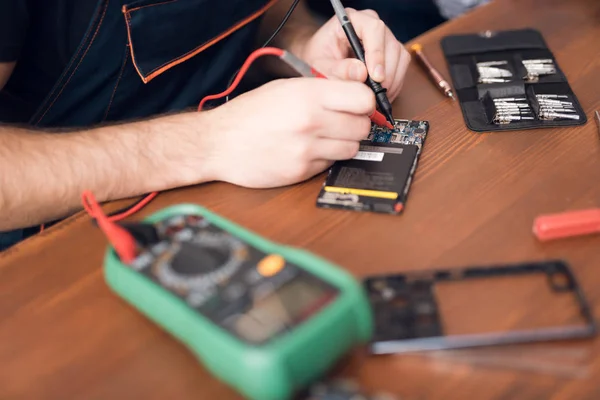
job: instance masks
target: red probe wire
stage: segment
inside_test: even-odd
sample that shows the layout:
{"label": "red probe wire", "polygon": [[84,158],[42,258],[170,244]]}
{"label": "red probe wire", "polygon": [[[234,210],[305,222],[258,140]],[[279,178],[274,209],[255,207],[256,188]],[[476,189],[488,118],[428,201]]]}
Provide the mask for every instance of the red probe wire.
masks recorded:
{"label": "red probe wire", "polygon": [[[207,101],[222,98],[232,93],[236,88],[252,63],[259,57],[269,55],[276,56],[283,59],[285,63],[290,60],[284,60],[285,51],[277,48],[267,47],[256,50],[256,51],[251,54],[240,69],[239,73],[230,87],[222,93],[205,97],[199,104],[198,111],[201,111],[204,105]],[[373,114],[369,116],[373,122],[381,126],[384,126],[390,129],[394,128],[386,119],[384,115],[375,110],[374,110]],[[327,79],[327,77],[318,71],[311,67],[310,72],[314,77]],[[298,62],[303,63],[300,59]]]}
{"label": "red probe wire", "polygon": [[112,215],[108,217],[109,220],[114,222],[119,221],[128,217],[138,212],[157,196],[160,192],[152,192],[144,197],[128,210],[118,214]]}
{"label": "red probe wire", "polygon": [[136,257],[136,253],[137,245],[135,240],[129,232],[109,219],[100,206],[91,191],[84,191],[82,195],[82,201],[84,209],[90,216],[96,220],[98,225],[104,233],[113,247],[115,251],[121,260],[126,263],[132,262]]}
{"label": "red probe wire", "polygon": [[262,56],[269,55],[277,56],[279,57],[283,56],[284,52],[283,50],[276,48],[268,48],[262,48],[255,51],[249,56],[241,68],[237,76],[234,81],[228,89],[221,93],[213,95],[207,96],[200,102],[198,107],[198,111],[202,110],[204,105],[207,101],[212,100],[218,99],[226,96],[232,93],[237,87],[241,81],[248,70],[251,64],[258,58]]}

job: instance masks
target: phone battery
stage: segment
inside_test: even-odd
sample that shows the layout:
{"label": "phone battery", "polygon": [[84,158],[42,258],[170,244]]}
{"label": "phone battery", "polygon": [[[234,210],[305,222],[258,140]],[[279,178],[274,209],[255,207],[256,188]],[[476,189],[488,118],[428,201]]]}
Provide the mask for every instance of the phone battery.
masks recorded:
{"label": "phone battery", "polygon": [[403,211],[405,201],[417,163],[419,152],[419,148],[415,145],[409,145],[390,143],[378,143],[368,142],[361,145],[358,153],[353,159],[337,162],[331,168],[324,184],[317,199],[317,206],[325,208],[334,208],[397,214]]}

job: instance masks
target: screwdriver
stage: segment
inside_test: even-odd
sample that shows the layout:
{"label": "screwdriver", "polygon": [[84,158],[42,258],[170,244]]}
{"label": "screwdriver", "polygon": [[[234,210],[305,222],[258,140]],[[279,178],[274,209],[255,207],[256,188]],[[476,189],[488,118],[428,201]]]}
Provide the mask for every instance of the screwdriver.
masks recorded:
{"label": "screwdriver", "polygon": [[422,45],[418,44],[412,44],[411,49],[421,63],[422,66],[429,75],[434,82],[436,86],[442,91],[444,95],[452,99],[452,100],[456,100],[453,93],[450,85],[442,76],[433,66],[425,56],[422,50]]}
{"label": "screwdriver", "polygon": [[[359,38],[340,0],[330,0],[336,15],[338,18],[354,52],[359,60],[366,64],[365,51]],[[368,74],[366,82],[375,94],[377,103],[380,109],[392,126],[394,123],[394,119],[392,113],[392,107],[386,93],[387,89],[383,88],[379,83],[374,81]]]}
{"label": "screwdriver", "polygon": [[533,229],[534,235],[541,241],[545,241],[562,238],[592,234],[596,233],[600,233],[600,208],[594,208],[590,209],[564,212],[556,214],[542,215],[535,219]]}

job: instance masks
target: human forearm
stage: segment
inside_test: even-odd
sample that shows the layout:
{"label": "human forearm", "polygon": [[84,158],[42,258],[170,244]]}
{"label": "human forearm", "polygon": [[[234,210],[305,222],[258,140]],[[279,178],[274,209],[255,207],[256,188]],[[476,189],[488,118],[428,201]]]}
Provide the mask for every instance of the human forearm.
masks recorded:
{"label": "human forearm", "polygon": [[169,116],[133,123],[101,127],[79,132],[59,133],[36,132],[10,127],[0,127],[0,231],[35,225],[66,216],[80,208],[80,195],[83,190],[92,190],[100,201],[112,200],[204,181],[212,180],[207,161],[210,153],[202,143],[203,137],[209,137],[189,131],[192,126],[208,130],[206,119],[195,113]]}

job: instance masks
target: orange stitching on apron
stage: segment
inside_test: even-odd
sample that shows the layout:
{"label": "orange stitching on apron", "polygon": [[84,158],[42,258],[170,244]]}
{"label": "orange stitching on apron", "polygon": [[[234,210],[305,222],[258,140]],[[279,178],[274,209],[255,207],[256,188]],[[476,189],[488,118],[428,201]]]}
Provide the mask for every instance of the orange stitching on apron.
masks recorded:
{"label": "orange stitching on apron", "polygon": [[157,76],[169,69],[193,57],[209,47],[233,33],[254,20],[263,14],[279,0],[269,0],[271,1],[262,8],[226,31],[196,48],[175,59],[164,64],[150,72],[147,77],[143,75],[138,66],[135,58],[135,54],[131,37],[130,20],[130,11],[124,9],[132,60],[136,70],[144,83],[147,83]]}
{"label": "orange stitching on apron", "polygon": [[123,13],[127,12],[131,12],[148,7],[162,5],[162,4],[166,4],[178,1],[179,0],[167,0],[169,1],[159,2],[161,3],[149,4],[147,5],[134,8],[128,10],[127,7],[127,5],[123,5],[122,10]]}
{"label": "orange stitching on apron", "polygon": [[[75,53],[71,59],[68,65],[65,69],[65,72],[69,70],[71,67],[73,63],[78,56],[84,44],[87,40],[89,36],[91,31],[88,30],[85,36],[79,45]],[[48,99],[52,97],[58,88],[59,87],[56,87],[52,89],[52,90],[48,95]],[[38,118],[37,122],[35,124],[39,123],[40,122],[42,118]],[[64,75],[64,71],[63,73],[59,79],[61,81]],[[106,8],[105,11],[106,13]]]}
{"label": "orange stitching on apron", "polygon": [[125,67],[129,58],[129,52],[128,45],[126,45],[125,58],[120,70],[114,89],[112,94],[110,98],[110,102],[109,103],[102,121],[105,121],[108,117],[109,112],[111,108],[117,89],[119,85],[124,72]]}
{"label": "orange stitching on apron", "polygon": [[48,107],[41,117],[38,119],[37,123],[39,123],[44,117],[52,107],[53,105],[60,96],[65,88],[68,84],[81,64],[86,55],[94,41],[102,25],[105,16],[108,9],[108,5],[111,0],[107,0],[105,8],[97,28],[88,46],[85,51],[74,70],[71,74],[68,79],[62,87],[56,97]]}

